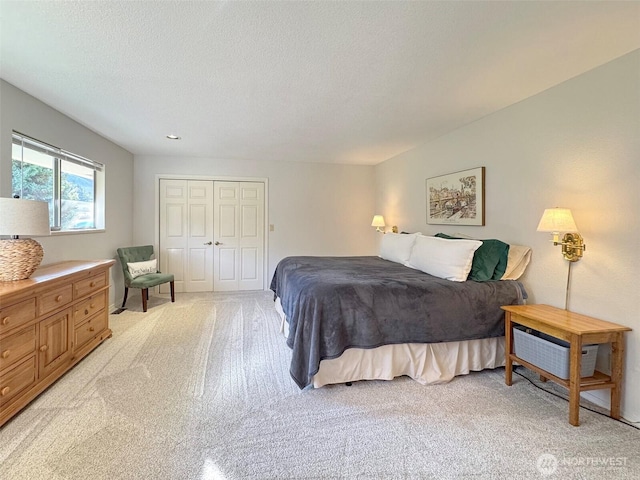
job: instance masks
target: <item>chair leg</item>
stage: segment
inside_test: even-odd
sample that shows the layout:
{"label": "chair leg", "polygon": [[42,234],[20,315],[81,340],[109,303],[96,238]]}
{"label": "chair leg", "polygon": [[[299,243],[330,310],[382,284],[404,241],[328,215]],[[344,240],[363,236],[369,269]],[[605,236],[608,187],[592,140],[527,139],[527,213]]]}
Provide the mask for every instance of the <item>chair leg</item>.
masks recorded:
{"label": "chair leg", "polygon": [[122,306],[121,308],[124,309],[125,307],[128,295],[128,287],[125,287],[124,294],[124,296]]}
{"label": "chair leg", "polygon": [[174,281],[171,281],[170,283],[171,301],[172,303],[175,302],[175,296]]}
{"label": "chair leg", "polygon": [[142,289],[141,292],[142,296],[143,308],[143,312],[147,312],[147,307],[148,293],[148,289]]}

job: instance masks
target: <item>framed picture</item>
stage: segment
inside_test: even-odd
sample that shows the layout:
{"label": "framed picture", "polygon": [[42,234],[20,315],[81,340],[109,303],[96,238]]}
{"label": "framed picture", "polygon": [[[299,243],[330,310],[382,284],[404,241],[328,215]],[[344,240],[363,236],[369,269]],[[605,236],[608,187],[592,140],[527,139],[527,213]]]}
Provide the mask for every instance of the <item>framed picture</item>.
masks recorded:
{"label": "framed picture", "polygon": [[484,206],[485,200],[485,166],[426,179],[426,200],[427,224],[446,225],[460,225],[485,226]]}

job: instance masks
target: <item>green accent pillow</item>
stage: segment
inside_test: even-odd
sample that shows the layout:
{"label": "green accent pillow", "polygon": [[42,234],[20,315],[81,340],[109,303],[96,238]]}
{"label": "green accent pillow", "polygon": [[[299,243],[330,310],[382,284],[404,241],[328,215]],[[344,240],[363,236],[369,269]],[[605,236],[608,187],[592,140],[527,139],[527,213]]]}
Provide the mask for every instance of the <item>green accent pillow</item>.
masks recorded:
{"label": "green accent pillow", "polygon": [[[504,274],[506,269],[509,249],[509,244],[492,238],[488,240],[479,240],[484,243],[475,251],[471,270],[467,279],[480,282],[492,280],[500,280]],[[460,239],[460,237],[454,237],[443,233],[439,233],[434,236],[447,239]]]}
{"label": "green accent pillow", "polygon": [[494,271],[492,278],[492,280],[501,280],[504,275],[505,274],[508,262],[508,256],[510,248],[510,245],[506,243],[499,240],[492,239],[488,241],[497,243],[495,248],[496,252],[499,256],[499,260]]}

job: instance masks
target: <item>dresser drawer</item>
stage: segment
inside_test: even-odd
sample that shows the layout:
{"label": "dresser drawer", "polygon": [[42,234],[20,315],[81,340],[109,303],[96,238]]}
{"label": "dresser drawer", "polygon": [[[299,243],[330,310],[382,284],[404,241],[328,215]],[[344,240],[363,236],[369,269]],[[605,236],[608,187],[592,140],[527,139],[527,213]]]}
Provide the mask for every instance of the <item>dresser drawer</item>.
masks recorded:
{"label": "dresser drawer", "polygon": [[6,404],[29,387],[35,382],[36,376],[36,363],[35,356],[33,356],[5,373],[0,377],[0,407]]}
{"label": "dresser drawer", "polygon": [[75,328],[75,344],[74,349],[77,350],[108,327],[108,315],[104,313],[90,319]]}
{"label": "dresser drawer", "polygon": [[39,306],[39,315],[43,315],[67,304],[73,300],[73,290],[71,285],[68,285],[46,292],[40,297]]}
{"label": "dresser drawer", "polygon": [[36,350],[36,326],[34,325],[0,340],[0,371],[5,369]]}
{"label": "dresser drawer", "polygon": [[73,317],[75,326],[79,325],[87,319],[105,308],[106,304],[106,298],[107,292],[105,291],[90,297],[74,306],[74,312]]}
{"label": "dresser drawer", "polygon": [[82,297],[100,289],[107,285],[107,276],[106,271],[97,275],[92,276],[83,280],[78,281],[74,283],[74,298],[78,299]]}
{"label": "dresser drawer", "polygon": [[36,304],[35,297],[13,305],[4,307],[0,309],[0,334],[1,334],[18,327],[36,318]]}

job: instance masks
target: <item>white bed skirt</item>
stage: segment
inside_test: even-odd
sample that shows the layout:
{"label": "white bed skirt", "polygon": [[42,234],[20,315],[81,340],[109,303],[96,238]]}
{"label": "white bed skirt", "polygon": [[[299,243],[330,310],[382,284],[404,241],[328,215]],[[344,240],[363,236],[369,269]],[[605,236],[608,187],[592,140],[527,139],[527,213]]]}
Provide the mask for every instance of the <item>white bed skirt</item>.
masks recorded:
{"label": "white bed skirt", "polygon": [[[454,376],[467,374],[471,371],[497,368],[505,365],[505,352],[504,337],[428,344],[415,343],[388,345],[370,349],[348,348],[340,357],[321,361],[318,373],[313,378],[313,387],[318,388],[328,384],[344,383],[360,380],[390,380],[396,377],[406,375],[422,384],[448,383]],[[288,333],[288,325],[278,297],[275,303],[276,309],[282,319],[281,331],[286,337]]]}

